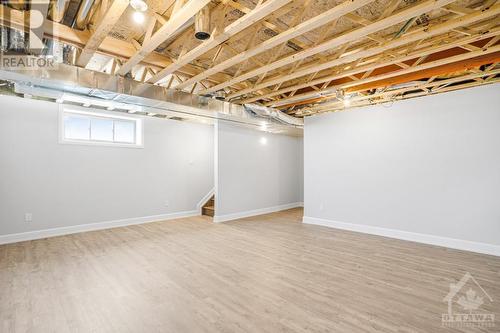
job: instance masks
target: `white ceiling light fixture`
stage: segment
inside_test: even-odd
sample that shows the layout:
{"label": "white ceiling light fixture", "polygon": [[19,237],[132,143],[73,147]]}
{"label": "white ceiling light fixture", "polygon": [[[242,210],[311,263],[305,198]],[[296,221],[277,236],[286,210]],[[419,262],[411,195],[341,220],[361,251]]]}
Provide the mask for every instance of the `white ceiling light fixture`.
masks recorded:
{"label": "white ceiling light fixture", "polygon": [[148,8],[148,6],[146,2],[142,0],[131,0],[130,3],[131,7],[135,10],[141,12],[145,12]]}
{"label": "white ceiling light fixture", "polygon": [[147,11],[148,7],[147,3],[145,1],[141,0],[131,0],[130,3],[131,7],[134,9],[133,18],[133,19],[136,23],[141,24],[145,21],[145,17],[144,12]]}
{"label": "white ceiling light fixture", "polygon": [[133,18],[136,23],[141,24],[145,21],[145,17],[143,13],[138,11],[135,11],[133,14]]}

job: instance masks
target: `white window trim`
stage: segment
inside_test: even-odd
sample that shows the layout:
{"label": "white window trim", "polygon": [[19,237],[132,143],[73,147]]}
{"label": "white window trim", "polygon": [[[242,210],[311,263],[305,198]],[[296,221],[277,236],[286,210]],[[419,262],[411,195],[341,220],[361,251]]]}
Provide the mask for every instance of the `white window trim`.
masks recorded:
{"label": "white window trim", "polygon": [[[118,115],[115,113],[98,111],[100,112],[87,111],[88,109],[75,106],[71,106],[60,104],[59,107],[59,143],[62,144],[76,145],[95,146],[121,147],[128,148],[144,148],[144,135],[143,120],[141,117],[135,116],[136,117]],[[136,143],[109,142],[105,141],[89,140],[90,141],[84,140],[69,139],[64,136],[65,130],[64,125],[64,116],[69,114],[84,115],[84,116],[110,118],[120,120],[135,121],[135,129]]]}

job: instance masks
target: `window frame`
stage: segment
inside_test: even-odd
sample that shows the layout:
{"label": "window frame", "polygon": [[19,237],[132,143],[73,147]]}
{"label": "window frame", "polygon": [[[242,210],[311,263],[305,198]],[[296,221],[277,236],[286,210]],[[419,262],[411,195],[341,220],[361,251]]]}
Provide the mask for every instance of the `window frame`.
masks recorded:
{"label": "window frame", "polygon": [[[59,143],[62,144],[79,145],[102,146],[114,147],[135,148],[144,148],[144,137],[143,118],[136,116],[126,116],[118,115],[115,113],[99,111],[100,112],[95,112],[76,106],[61,105],[59,107]],[[133,122],[135,123],[135,139],[133,143],[129,143],[117,141],[94,140],[90,138],[91,133],[89,133],[89,140],[81,139],[71,139],[65,137],[65,116],[70,115],[87,117],[91,123],[92,119],[103,119]]]}

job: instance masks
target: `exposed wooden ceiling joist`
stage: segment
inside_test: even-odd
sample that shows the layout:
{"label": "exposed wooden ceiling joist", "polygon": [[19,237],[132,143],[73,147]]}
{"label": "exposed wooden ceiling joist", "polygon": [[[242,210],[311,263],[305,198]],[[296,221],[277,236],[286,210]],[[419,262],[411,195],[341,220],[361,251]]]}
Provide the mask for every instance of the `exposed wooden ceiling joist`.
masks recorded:
{"label": "exposed wooden ceiling joist", "polygon": [[[271,31],[276,34],[283,32],[282,28],[273,23],[269,16],[261,21],[263,26]],[[238,10],[246,14],[248,14],[251,10],[251,9],[240,3],[236,2],[233,0],[227,0],[227,4],[233,8]],[[302,48],[306,48],[304,47],[308,46],[301,41],[297,39],[293,39],[290,41],[294,43],[297,45]]]}
{"label": "exposed wooden ceiling joist", "polygon": [[[44,23],[44,36],[80,48],[84,48],[91,36],[90,31],[81,31],[47,19]],[[107,36],[98,48],[97,52],[117,59],[126,60],[131,57],[136,53],[136,48],[132,43],[112,37]],[[4,5],[0,5],[0,25],[18,30],[27,31],[29,22],[25,22],[25,16],[23,11],[10,8]],[[141,64],[157,69],[162,69],[173,62],[169,57],[153,52],[145,57],[141,62]],[[185,75],[190,76],[196,75],[199,71],[195,66],[187,65],[182,68],[179,72]],[[224,75],[218,75],[217,77],[213,76],[209,79],[215,83],[222,82],[228,78]]]}
{"label": "exposed wooden ceiling joist", "polygon": [[[312,114],[304,111],[328,105],[335,96],[336,89],[356,92],[356,103],[366,103],[376,99],[361,97],[375,93],[385,98],[383,94],[411,80],[427,79],[421,75],[434,75],[426,81],[427,88],[406,94],[421,95],[431,90],[433,94],[449,90],[459,84],[464,87],[495,82],[499,73],[477,77],[471,82],[451,82],[447,85],[428,86],[451,75],[443,72],[459,66],[471,66],[486,61],[498,61],[500,34],[500,6],[496,0],[417,0],[413,1],[393,0],[354,0],[335,2],[316,0],[145,0],[149,6],[146,25],[130,24],[124,14],[129,0],[104,0],[95,4],[89,17],[89,30],[80,31],[46,19],[43,28],[46,38],[52,38],[77,47],[81,52],[76,58],[76,65],[117,75],[131,74],[133,79],[144,82],[165,84],[168,88],[181,89],[191,93],[205,94],[223,90],[226,100],[239,103],[260,102],[264,105],[286,109],[290,113],[299,116]],[[194,15],[205,6],[210,6],[212,25],[211,38],[201,43],[195,39],[192,24]],[[4,7],[0,7],[0,24],[28,32],[30,12]],[[485,72],[483,67],[469,71]]]}
{"label": "exposed wooden ceiling joist", "polygon": [[[479,67],[483,65],[500,62],[500,44],[486,49],[470,52],[412,67],[378,75],[365,79],[355,80],[335,86],[335,89],[350,92],[364,91],[422,79],[471,69]],[[303,105],[336,98],[335,96],[325,96],[310,100],[294,103],[294,105]],[[281,107],[288,107],[286,105]]]}
{"label": "exposed wooden ceiling joist", "polygon": [[[405,52],[399,57],[359,66],[346,70],[339,69],[338,73],[316,80],[315,85],[323,82],[330,82],[350,75],[354,75],[367,72],[379,68],[387,67],[396,63],[402,63],[406,61],[425,56],[435,53],[454,48],[461,45],[465,45],[500,34],[500,27],[497,27],[491,30],[481,30],[477,33],[471,36],[463,37],[438,46],[437,47],[430,41],[431,46],[426,47],[412,52]],[[295,95],[293,97],[280,99],[279,100],[266,103],[266,105],[276,107],[292,103],[295,101],[314,97],[323,94],[327,94],[335,89],[326,87],[319,91],[315,91],[307,92]],[[416,64],[421,63],[417,59],[415,63]],[[311,82],[306,85],[306,87],[311,84]],[[411,67],[409,64],[407,68]]]}
{"label": "exposed wooden ceiling joist", "polygon": [[[343,89],[350,91],[367,90],[382,86],[387,86],[404,82],[404,80],[411,81],[424,78],[452,73],[458,71],[493,63],[500,61],[500,45],[499,45],[446,58],[421,64],[417,66],[407,68],[358,80],[340,85],[338,89]],[[402,75],[413,74],[406,76]]]}
{"label": "exposed wooden ceiling joist", "polygon": [[[449,32],[451,29],[493,17],[500,14],[500,5],[496,5],[483,11],[477,10],[473,13],[450,20],[404,36],[395,40],[391,40],[381,45],[357,51],[323,63],[304,67],[288,75],[280,76],[271,79],[251,88],[240,90],[228,96],[228,98],[233,98],[260,90],[266,87],[301,77],[312,73],[331,68],[367,57],[379,54],[391,49]],[[303,84],[299,84],[266,94],[242,100],[246,103],[252,102],[260,99],[274,96],[295,90],[304,88],[334,79],[331,77],[325,77]]]}
{"label": "exposed wooden ceiling joist", "polygon": [[[500,78],[495,78],[496,75],[500,74],[500,68],[494,66],[483,71],[467,71],[462,75],[438,81],[429,79],[430,80],[413,83],[401,88],[387,90],[385,89],[378,92],[361,94],[350,99],[351,106],[361,106],[389,102],[397,100],[430,95],[440,92],[449,91],[484,84],[494,83],[500,81]],[[304,115],[309,115],[323,112],[340,111],[346,108],[342,100],[336,100],[336,101],[324,103],[295,111],[294,113]],[[470,81],[475,79],[475,83]]]}
{"label": "exposed wooden ceiling joist", "polygon": [[341,3],[341,4],[306,21],[279,34],[271,38],[251,49],[243,52],[220,63],[186,81],[182,84],[176,87],[178,90],[184,88],[192,84],[224,70],[256,55],[271,49],[287,41],[335,20],[344,15],[365,5],[374,0],[354,0]]}
{"label": "exposed wooden ceiling joist", "polygon": [[[139,63],[148,55],[152,52],[162,43],[172,35],[195,15],[205,6],[211,1],[209,0],[188,0],[183,6],[173,13],[169,20],[142,45],[132,57],[121,67],[117,73],[120,75],[124,75],[130,71],[133,67]],[[176,0],[180,2],[184,0]]]}
{"label": "exposed wooden ceiling joist", "polygon": [[212,37],[201,44],[178,59],[169,66],[162,70],[149,80],[150,83],[155,83],[176,71],[185,65],[194,60],[208,51],[219,45],[227,40],[232,36],[242,31],[253,24],[259,21],[272,12],[290,2],[292,0],[269,0],[262,4],[258,4],[255,9],[250,12],[226,27],[219,33],[216,31],[213,32]]}
{"label": "exposed wooden ceiling joist", "polygon": [[88,63],[106,37],[107,37],[115,25],[129,5],[129,0],[113,0],[112,4],[107,9],[106,6],[107,2],[103,1],[100,3],[102,16],[99,23],[87,42],[76,62],[78,66],[85,67]]}
{"label": "exposed wooden ceiling joist", "polygon": [[[250,71],[228,81],[199,92],[205,94],[214,92],[230,85],[244,81],[263,73],[269,71],[282,67],[297,61],[331,49],[352,41],[359,39],[388,27],[407,20],[419,15],[423,14],[434,9],[442,7],[454,1],[455,0],[427,0],[388,17],[366,26],[352,31],[310,48],[280,59],[270,64]],[[241,95],[241,91],[231,96],[234,97]]]}

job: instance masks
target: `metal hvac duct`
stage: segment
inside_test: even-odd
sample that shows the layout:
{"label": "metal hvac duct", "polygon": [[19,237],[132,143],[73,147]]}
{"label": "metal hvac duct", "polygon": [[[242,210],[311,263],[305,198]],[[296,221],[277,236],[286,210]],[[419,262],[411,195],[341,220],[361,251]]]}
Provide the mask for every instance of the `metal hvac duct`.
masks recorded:
{"label": "metal hvac duct", "polygon": [[278,129],[301,129],[303,125],[303,119],[292,117],[274,109],[255,105],[239,105],[189,93],[137,81],[64,64],[57,64],[57,68],[53,69],[24,70],[20,69],[0,69],[0,79],[9,81],[25,86],[43,89],[55,93],[66,93],[75,96],[86,97],[111,103],[118,103],[132,107],[149,108],[157,109],[159,113],[168,111],[186,115],[222,119],[259,126],[263,124],[263,118],[269,127],[274,126]]}
{"label": "metal hvac duct", "polygon": [[9,52],[9,51],[13,52],[24,53],[26,49],[26,41],[24,32],[14,29],[7,27],[1,27],[0,30],[1,47],[0,50],[3,52]]}
{"label": "metal hvac duct", "polygon": [[210,10],[208,6],[208,5],[201,10],[196,14],[194,23],[195,31],[195,38],[199,39],[200,40],[206,40],[206,39],[210,38],[211,34],[210,33]]}
{"label": "metal hvac duct", "polygon": [[247,104],[243,106],[247,111],[251,112],[260,117],[271,118],[276,120],[282,123],[297,126],[303,126],[303,120],[286,114],[279,110],[255,104]]}
{"label": "metal hvac duct", "polygon": [[70,0],[54,0],[49,3],[50,4],[48,12],[48,16],[52,21],[56,22],[60,22],[64,19],[64,15],[70,3]]}

